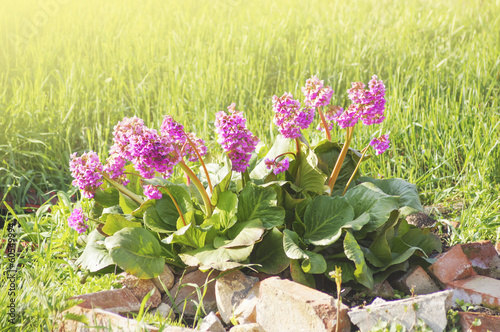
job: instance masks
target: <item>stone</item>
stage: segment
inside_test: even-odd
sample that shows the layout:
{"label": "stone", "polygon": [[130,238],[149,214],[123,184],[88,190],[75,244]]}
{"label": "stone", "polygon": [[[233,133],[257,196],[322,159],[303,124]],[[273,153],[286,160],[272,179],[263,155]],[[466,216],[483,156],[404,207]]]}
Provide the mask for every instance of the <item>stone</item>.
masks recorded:
{"label": "stone", "polygon": [[500,257],[495,248],[492,242],[488,240],[489,241],[481,241],[472,243],[462,244],[461,246],[463,251],[468,258],[472,265],[474,269],[478,274],[483,275],[494,278],[500,279]]}
{"label": "stone", "polygon": [[153,315],[156,314],[163,318],[173,318],[173,311],[171,307],[167,304],[162,302],[162,303],[159,304],[157,308],[153,309],[151,312]]}
{"label": "stone", "polygon": [[406,273],[402,276],[394,281],[395,287],[409,295],[412,294],[421,295],[435,293],[441,290],[422,267],[417,265],[412,268]]}
{"label": "stone", "polygon": [[500,242],[498,242],[495,244],[495,248],[498,254],[500,255]]}
{"label": "stone", "polygon": [[221,332],[226,332],[226,330],[219,319],[214,312],[210,312],[206,317],[204,317],[200,325],[199,329],[200,331]]}
{"label": "stone", "polygon": [[459,312],[460,319],[460,323],[463,331],[472,332],[483,332],[490,331],[492,332],[500,330],[500,316],[496,315],[489,315],[480,313],[472,312]]}
{"label": "stone", "polygon": [[250,323],[252,324],[244,324],[235,326],[231,328],[229,332],[266,332],[259,324],[255,323]]}
{"label": "stone", "polygon": [[217,279],[215,287],[215,293],[217,301],[217,307],[222,320],[227,324],[230,322],[235,308],[240,304],[250,291],[252,288],[259,280],[258,278],[246,276],[245,274],[238,270]]}
{"label": "stone", "polygon": [[373,289],[367,289],[361,292],[357,293],[353,296],[353,299],[359,299],[367,297],[375,297],[390,298],[394,297],[394,290],[387,280],[385,280],[385,281],[374,284]]}
{"label": "stone", "polygon": [[[155,332],[160,330],[155,327],[143,324],[141,324],[135,320],[126,318],[111,312],[99,309],[90,309],[81,307],[77,305],[64,311],[61,316],[65,317],[59,326],[59,332],[76,332],[97,331],[96,327],[103,327],[103,331],[123,332],[124,331],[146,331]],[[85,316],[88,324],[69,319],[71,315]]]}
{"label": "stone", "polygon": [[452,290],[453,290],[453,302],[457,299],[462,300],[466,303],[476,304],[480,304],[493,309],[500,309],[500,280],[484,276],[474,276],[469,278],[453,281],[448,284],[446,288]]}
{"label": "stone", "polygon": [[244,299],[235,307],[233,316],[239,324],[251,324],[257,322],[256,317],[256,308],[259,298],[259,291],[260,283],[256,283],[252,288]]}
{"label": "stone", "polygon": [[368,306],[361,308],[353,308],[348,314],[352,323],[356,325],[362,332],[369,331],[381,322],[393,322],[401,325],[410,330],[416,322],[420,319],[434,331],[444,331],[447,324],[447,312],[451,306],[452,291],[442,291],[437,293],[418,296],[406,299],[394,301],[378,301]]}
{"label": "stone", "polygon": [[470,277],[477,274],[474,270],[471,263],[463,252],[460,245],[456,245],[448,251],[438,255],[435,262],[429,267],[429,271],[441,284],[444,288],[449,282]]}
{"label": "stone", "polygon": [[341,303],[340,314],[337,322],[337,302],[332,296],[288,280],[281,280],[277,277],[273,277],[260,281],[258,301],[256,308],[256,317],[257,323],[261,325],[264,330],[268,332],[297,331],[313,331],[317,332],[330,331],[336,331],[336,325],[339,324],[339,331],[350,331],[350,323],[347,314],[348,308]]}
{"label": "stone", "polygon": [[140,303],[149,292],[153,291],[152,295],[149,298],[146,303],[146,308],[154,308],[158,306],[161,302],[161,296],[160,292],[156,287],[151,279],[140,279],[136,277],[125,272],[122,273],[117,276],[123,277],[117,281],[132,292]]}
{"label": "stone", "polygon": [[[198,297],[195,285],[200,288],[200,293],[203,294],[205,286],[207,286],[206,293],[203,299],[203,305],[206,312],[215,311],[217,310],[217,306],[215,294],[215,279],[218,275],[218,271],[202,272],[200,270],[196,270],[183,275],[167,293],[163,295],[162,301],[172,307],[175,313],[182,314],[183,310],[185,315],[190,316],[195,316],[197,307],[197,303],[201,302]],[[170,296],[174,299],[174,303],[171,302]],[[184,302],[186,301],[186,305],[184,310]]]}
{"label": "stone", "polygon": [[140,310],[141,303],[138,300],[130,290],[126,288],[121,288],[123,289],[110,290],[87,294],[74,296],[69,299],[72,300],[83,300],[85,301],[77,305],[80,307],[90,309],[98,308],[115,313],[119,313],[136,312]]}
{"label": "stone", "polygon": [[[166,263],[164,269],[162,272],[157,278],[152,279],[153,282],[160,292],[162,294],[166,292],[166,290],[170,290],[173,286],[175,281],[175,277],[172,271]],[[164,287],[165,285],[166,289]]]}

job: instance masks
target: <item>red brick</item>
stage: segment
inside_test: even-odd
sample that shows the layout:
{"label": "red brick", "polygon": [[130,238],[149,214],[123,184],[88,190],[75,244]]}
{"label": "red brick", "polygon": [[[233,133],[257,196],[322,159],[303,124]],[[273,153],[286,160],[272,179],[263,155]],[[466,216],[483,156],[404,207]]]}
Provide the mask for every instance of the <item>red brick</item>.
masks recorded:
{"label": "red brick", "polygon": [[467,257],[462,250],[461,245],[456,245],[448,251],[437,256],[437,260],[429,267],[429,271],[443,286],[452,281],[466,278],[477,275]]}
{"label": "red brick", "polygon": [[476,304],[481,304],[487,307],[494,309],[500,308],[500,280],[483,276],[476,276],[478,275],[465,279],[453,281],[447,285],[447,289],[453,290],[453,302],[457,299],[462,300],[467,303]]}
{"label": "red brick", "polygon": [[83,300],[85,301],[77,305],[80,307],[88,309],[98,308],[115,313],[123,313],[139,311],[141,303],[137,299],[129,289],[123,288],[122,289],[110,290],[75,296],[70,298],[70,300]]}
{"label": "red brick", "polygon": [[[462,327],[462,331],[473,332],[483,332],[490,331],[492,332],[500,330],[500,316],[486,315],[486,314],[470,312],[459,312],[460,318],[460,323]],[[479,326],[475,326],[473,324],[476,320],[481,322]]]}
{"label": "red brick", "polygon": [[470,243],[461,245],[463,251],[468,258],[472,265],[475,270],[478,274],[488,276],[494,278],[500,278],[500,258],[495,248],[495,247],[491,241],[479,241],[481,242]]}
{"label": "red brick", "polygon": [[404,275],[395,281],[395,285],[399,290],[403,291],[408,295],[412,293],[419,295],[434,293],[439,291],[440,289],[422,267],[417,265],[411,269]]}

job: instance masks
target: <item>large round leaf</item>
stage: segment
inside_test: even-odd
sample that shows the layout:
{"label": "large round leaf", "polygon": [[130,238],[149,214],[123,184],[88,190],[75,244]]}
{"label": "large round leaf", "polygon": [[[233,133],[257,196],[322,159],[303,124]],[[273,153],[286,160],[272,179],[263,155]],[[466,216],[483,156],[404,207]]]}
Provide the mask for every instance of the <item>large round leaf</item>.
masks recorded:
{"label": "large round leaf", "polygon": [[274,189],[270,187],[263,188],[252,185],[247,185],[241,192],[238,199],[238,207],[237,218],[239,222],[252,220],[255,219],[260,219],[267,230],[273,227],[282,225],[284,222],[285,212],[283,208],[276,206],[276,193]]}
{"label": "large round leaf", "polygon": [[96,272],[101,270],[111,265],[115,264],[104,244],[105,236],[101,234],[96,230],[94,230],[88,235],[88,239],[87,244],[81,256],[77,259],[76,264],[82,268],[90,271],[91,272]]}
{"label": "large round leaf", "polygon": [[290,264],[290,260],[285,254],[283,246],[283,235],[277,228],[273,228],[265,235],[262,241],[256,244],[250,259],[251,263],[261,265],[255,267],[258,271],[269,274],[278,274],[287,268]]}
{"label": "large round leaf", "polygon": [[[344,228],[351,228],[358,229],[363,226],[354,221],[354,212],[352,206],[342,197],[337,196],[333,197],[321,196],[317,196],[307,207],[304,216],[304,222],[306,230],[304,236],[306,243],[324,246],[329,245],[335,242],[339,239]],[[366,219],[362,222],[366,223]]]}
{"label": "large round leaf", "polygon": [[124,228],[105,240],[105,245],[114,261],[124,270],[128,273],[132,274],[141,279],[147,279],[156,277],[164,270],[164,258],[161,257],[162,250],[159,241],[149,231],[143,228]]}

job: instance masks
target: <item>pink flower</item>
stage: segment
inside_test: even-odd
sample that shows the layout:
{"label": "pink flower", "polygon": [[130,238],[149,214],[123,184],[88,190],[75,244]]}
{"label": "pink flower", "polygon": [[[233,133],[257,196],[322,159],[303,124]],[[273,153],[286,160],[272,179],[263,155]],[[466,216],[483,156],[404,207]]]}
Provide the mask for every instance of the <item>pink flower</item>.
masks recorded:
{"label": "pink flower", "polygon": [[[200,156],[206,155],[207,149],[203,140],[199,138],[192,132],[186,134],[182,125],[173,120],[172,116],[165,116],[163,122],[161,126],[161,133],[166,136],[171,137],[176,145],[182,156],[182,157],[187,156],[189,161],[194,162],[198,160],[196,153],[197,151]],[[195,149],[191,146],[187,140],[188,137],[195,147]]]}
{"label": "pink flower", "polygon": [[143,187],[144,191],[143,192],[145,196],[149,199],[161,199],[162,197],[162,193],[160,192],[156,186],[150,185],[146,185]]}
{"label": "pink flower", "polygon": [[375,149],[376,153],[376,155],[379,155],[386,151],[389,147],[390,142],[389,139],[388,135],[383,135],[378,138],[374,138],[370,143],[371,146]]}
{"label": "pink flower", "polygon": [[81,208],[75,208],[68,219],[68,225],[79,233],[83,233],[88,229],[88,225],[85,224],[85,221],[88,221],[88,218],[84,216]]}
{"label": "pink flower", "polygon": [[273,109],[275,113],[273,121],[275,125],[277,125],[280,132],[284,137],[294,139],[300,137],[301,133],[301,129],[307,129],[313,120],[314,118],[314,108],[307,108],[301,109],[300,101],[293,99],[292,93],[284,93],[282,97],[273,96]]}
{"label": "pink flower", "polygon": [[276,175],[285,172],[289,167],[289,159],[287,158],[282,159],[284,160],[278,161],[270,159],[265,159],[265,164],[268,169],[272,169],[274,174]]}
{"label": "pink flower", "polygon": [[233,103],[228,108],[229,114],[223,111],[216,113],[215,123],[216,131],[218,135],[218,142],[227,154],[232,163],[232,170],[239,172],[244,172],[247,168],[252,154],[259,140],[251,131],[246,128],[246,119],[244,118],[242,112],[235,111],[235,104]]}
{"label": "pink flower", "polygon": [[310,107],[316,108],[317,107],[325,106],[329,104],[334,92],[332,88],[328,86],[324,86],[324,82],[317,77],[314,76],[306,81],[305,87],[302,88],[302,91],[305,97],[305,104]]}
{"label": "pink flower", "polygon": [[73,153],[70,157],[70,170],[74,179],[72,183],[75,186],[79,187],[82,193],[83,197],[89,198],[93,198],[95,192],[99,186],[103,184],[101,171],[103,171],[103,167],[99,160],[98,156],[95,152],[91,151],[87,153],[84,153],[81,157],[77,157],[77,153]]}

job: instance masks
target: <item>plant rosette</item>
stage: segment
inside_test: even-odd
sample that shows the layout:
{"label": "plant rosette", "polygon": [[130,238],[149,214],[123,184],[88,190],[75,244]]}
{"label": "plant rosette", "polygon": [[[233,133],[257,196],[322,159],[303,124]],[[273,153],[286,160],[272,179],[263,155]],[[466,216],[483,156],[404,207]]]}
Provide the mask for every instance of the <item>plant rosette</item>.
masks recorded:
{"label": "plant rosette", "polygon": [[[379,179],[360,177],[359,168],[369,148],[373,147],[377,156],[389,148],[388,134],[375,138],[362,151],[350,148],[355,126],[360,123],[365,126],[378,125],[385,119],[385,85],[373,75],[366,90],[364,83],[355,82],[347,92],[352,104],[346,109],[330,105],[334,91],[313,75],[303,87],[304,104],[288,93],[273,97],[274,123],[280,132],[271,147],[255,151],[259,140],[247,127],[243,113],[236,110],[235,103],[215,115],[215,128],[219,143],[227,156],[226,162],[205,164],[203,157],[208,153],[203,140],[188,132],[170,116],[165,116],[160,130],[150,129],[137,117],[125,118],[114,127],[113,142],[109,156],[103,164],[95,152],[71,155],[70,168],[74,179],[73,184],[81,189],[83,200],[90,200],[93,206],[84,214],[80,208],[75,208],[68,222],[79,233],[86,232],[90,221],[101,225],[87,236],[86,245],[77,262],[81,268],[96,272],[114,271],[116,266],[140,278],[153,278],[161,273],[165,263],[178,267],[196,266],[203,270],[214,269],[222,271],[247,267],[269,274],[277,274],[289,268],[294,281],[314,287],[314,274],[323,274],[331,279],[330,272],[340,267],[342,282],[370,288],[393,272],[407,270],[410,257],[424,258],[434,250],[440,251],[440,241],[435,235],[406,223],[405,216],[422,210],[416,186],[401,179]],[[324,132],[325,138],[312,147],[300,132],[312,125],[316,112],[320,116],[318,129]],[[335,124],[346,131],[345,143],[332,142],[330,131]],[[172,179],[175,167],[179,167],[186,176]]]}

